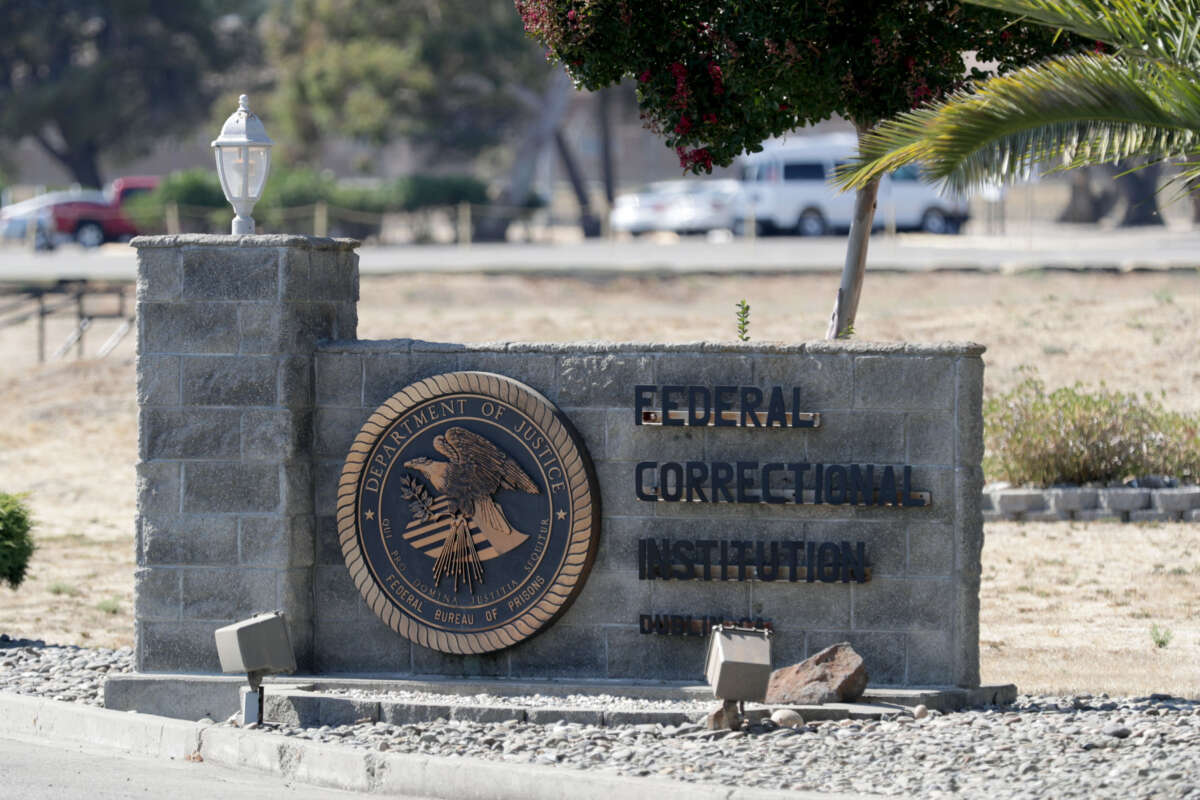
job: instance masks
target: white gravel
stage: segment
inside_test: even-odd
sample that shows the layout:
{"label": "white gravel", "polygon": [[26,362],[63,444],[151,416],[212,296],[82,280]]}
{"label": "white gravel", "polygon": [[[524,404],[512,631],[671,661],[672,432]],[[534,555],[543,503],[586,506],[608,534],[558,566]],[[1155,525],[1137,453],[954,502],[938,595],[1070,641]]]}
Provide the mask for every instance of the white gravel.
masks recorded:
{"label": "white gravel", "polygon": [[95,706],[103,706],[103,683],[108,674],[133,672],[133,656],[131,648],[111,649],[56,645],[48,645],[40,640],[12,639],[6,634],[0,634],[0,690],[19,694],[42,696],[57,700],[77,702]]}
{"label": "white gravel", "polygon": [[665,700],[598,694],[549,695],[545,694],[497,695],[484,693],[470,694],[441,693],[403,690],[381,691],[358,689],[321,688],[321,693],[358,699],[391,702],[431,704],[451,706],[480,706],[500,708],[563,708],[600,709],[612,711],[668,711],[692,714],[706,714],[714,709],[713,700]]}

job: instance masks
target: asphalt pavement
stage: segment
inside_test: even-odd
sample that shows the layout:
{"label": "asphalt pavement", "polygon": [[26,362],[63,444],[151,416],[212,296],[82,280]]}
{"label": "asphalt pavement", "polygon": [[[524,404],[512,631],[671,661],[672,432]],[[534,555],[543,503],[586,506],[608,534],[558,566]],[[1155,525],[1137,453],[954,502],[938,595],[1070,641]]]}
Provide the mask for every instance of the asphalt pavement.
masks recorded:
{"label": "asphalt pavement", "polygon": [[294,783],[274,774],[198,762],[149,758],[100,747],[0,738],[0,800],[131,800],[156,800],[160,798],[222,800],[361,800],[368,795]]}
{"label": "asphalt pavement", "polygon": [[[360,249],[360,271],[365,275],[417,273],[484,273],[572,275],[720,273],[782,273],[839,271],[845,255],[845,236],[805,238],[774,237],[751,240],[727,237],[664,237],[633,240],[598,240],[561,244],[527,243],[452,245],[365,246]],[[1105,229],[1094,226],[1045,225],[1006,235],[971,234],[939,236],[926,234],[874,235],[869,247],[868,268],[874,271],[889,270],[919,272],[932,270],[1017,271],[1040,269],[1194,269],[1200,265],[1200,231],[1161,228],[1139,229]],[[136,268],[134,250],[126,245],[112,244],[90,251],[68,244],[46,254],[18,246],[0,247],[0,282],[54,281],[59,279],[134,280]]]}

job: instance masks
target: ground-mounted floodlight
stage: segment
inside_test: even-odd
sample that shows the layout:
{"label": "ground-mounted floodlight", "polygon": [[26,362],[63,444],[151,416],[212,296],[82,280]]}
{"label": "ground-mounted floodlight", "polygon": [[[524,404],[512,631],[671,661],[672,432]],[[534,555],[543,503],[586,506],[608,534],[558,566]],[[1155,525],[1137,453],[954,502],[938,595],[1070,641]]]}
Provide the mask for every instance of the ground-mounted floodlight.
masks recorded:
{"label": "ground-mounted floodlight", "polygon": [[765,700],[771,672],[771,632],[767,630],[721,625],[714,625],[711,631],[706,658],[705,674],[716,698],[723,700],[723,721],[732,729],[740,727],[744,714],[744,703]]}
{"label": "ground-mounted floodlight", "polygon": [[263,698],[261,686],[263,677],[269,674],[296,672],[296,664],[284,615],[280,612],[267,612],[217,629],[214,636],[223,673],[247,673],[251,690],[242,697],[242,712],[243,724],[262,722]]}
{"label": "ground-mounted floodlight", "polygon": [[260,198],[269,170],[272,143],[261,121],[248,107],[247,95],[240,95],[238,108],[225,122],[218,138],[212,142],[221,186],[228,202],[233,206],[236,215],[232,224],[232,234],[253,234],[256,226],[250,212]]}

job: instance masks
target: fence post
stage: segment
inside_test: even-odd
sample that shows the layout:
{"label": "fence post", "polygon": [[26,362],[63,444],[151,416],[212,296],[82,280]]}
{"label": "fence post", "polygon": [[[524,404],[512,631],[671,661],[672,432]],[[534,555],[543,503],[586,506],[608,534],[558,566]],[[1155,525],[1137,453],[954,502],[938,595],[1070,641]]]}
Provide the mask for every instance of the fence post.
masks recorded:
{"label": "fence post", "polygon": [[78,334],[76,354],[77,359],[82,359],[84,352],[84,334],[86,330],[84,323],[85,316],[84,311],[84,298],[86,289],[81,289],[76,296],[76,303]]}
{"label": "fence post", "polygon": [[46,338],[45,323],[46,313],[44,295],[43,291],[39,291],[37,295],[38,309],[38,357],[39,363],[45,363],[45,342]]}
{"label": "fence post", "polygon": [[470,247],[472,236],[471,206],[469,202],[461,202],[458,207],[457,224],[457,236],[459,244],[465,247]]}
{"label": "fence post", "polygon": [[328,236],[328,206],[326,202],[322,200],[318,200],[314,207],[314,217],[313,230],[314,236],[323,237]]}
{"label": "fence post", "polygon": [[173,202],[168,202],[164,207],[166,229],[168,234],[173,235],[178,235],[181,230],[179,207],[177,203]]}

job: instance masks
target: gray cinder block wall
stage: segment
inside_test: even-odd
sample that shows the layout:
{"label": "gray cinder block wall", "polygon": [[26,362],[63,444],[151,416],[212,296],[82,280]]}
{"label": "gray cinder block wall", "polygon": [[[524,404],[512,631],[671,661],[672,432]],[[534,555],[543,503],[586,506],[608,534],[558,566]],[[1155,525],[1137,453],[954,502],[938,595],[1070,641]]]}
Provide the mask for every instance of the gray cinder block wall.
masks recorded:
{"label": "gray cinder block wall", "polygon": [[[212,254],[212,265],[254,259],[232,243],[162,237],[139,240],[141,438],[137,650],[142,671],[215,671],[211,629],[275,600],[292,616],[293,636],[308,643],[304,663],[316,672],[603,678],[700,679],[704,639],[639,633],[640,614],[724,614],[772,620],[776,665],[794,662],[836,641],[849,640],[865,656],[873,684],[978,686],[978,601],[981,544],[982,348],[968,343],[926,346],[828,342],[795,345],[495,344],[472,346],[406,340],[359,342],[353,336],[354,261],[346,243],[291,237],[272,246],[279,261],[273,301],[264,286],[245,285],[259,300],[234,301],[230,277],[211,273],[200,292],[201,261]],[[576,603],[549,629],[519,646],[484,656],[448,656],[411,644],[378,620],[354,589],[338,548],[333,499],[344,456],[360,425],[384,399],[415,380],[453,370],[484,370],[508,375],[542,392],[565,412],[586,442],[599,479],[603,513],[600,554]],[[922,508],[642,502],[634,497],[634,464],[643,461],[799,461],[913,466],[913,488],[932,492],[932,505]],[[647,537],[865,542],[873,576],[867,583],[639,581],[636,540]],[[634,425],[633,387],[638,384],[800,386],[803,409],[823,414],[819,429],[663,428]],[[155,327],[153,306],[168,304],[186,320],[217,312],[206,304],[242,305],[309,321],[300,340],[281,335],[271,356],[281,373],[270,405],[234,405],[222,390],[235,359],[261,358],[221,340],[202,356],[168,331],[193,323]],[[226,477],[265,463],[279,469],[280,494],[248,497],[250,482]],[[292,426],[279,444],[256,439],[256,414],[287,409]],[[303,301],[287,298],[290,251],[308,254],[310,290]],[[313,383],[282,383],[285,362],[298,370],[307,358]],[[329,304],[321,325],[294,305]],[[160,382],[193,387],[186,395],[154,388]],[[180,426],[159,424],[164,411],[188,418]],[[273,596],[256,579],[260,572],[275,576]],[[263,552],[254,536],[278,546]],[[308,496],[299,490],[311,471]]]}
{"label": "gray cinder block wall", "polygon": [[222,236],[188,235],[135,238],[139,262],[137,296],[139,437],[136,598],[135,605],[138,670],[218,671],[212,630],[257,611],[279,609],[287,612],[299,663],[311,665],[313,539],[315,530],[312,497],[313,352],[318,341],[356,336],[358,276],[354,241],[290,236]]}

